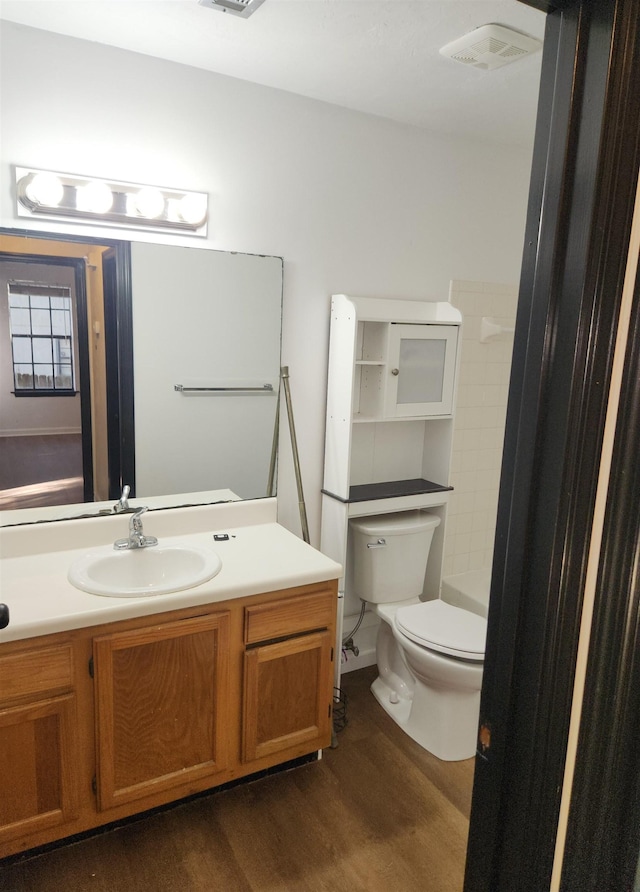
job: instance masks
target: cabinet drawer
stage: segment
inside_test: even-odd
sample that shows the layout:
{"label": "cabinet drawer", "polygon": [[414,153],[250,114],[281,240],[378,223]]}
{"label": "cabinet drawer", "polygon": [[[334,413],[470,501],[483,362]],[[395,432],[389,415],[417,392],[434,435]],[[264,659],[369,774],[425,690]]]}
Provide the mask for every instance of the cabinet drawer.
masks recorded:
{"label": "cabinet drawer", "polygon": [[245,644],[251,644],[284,637],[312,630],[325,628],[333,623],[335,609],[333,592],[327,589],[268,603],[245,608],[244,627]]}
{"label": "cabinet drawer", "polygon": [[69,644],[58,646],[38,649],[0,656],[0,702],[5,703],[23,697],[56,692],[71,688],[73,679],[73,659],[72,648]]}

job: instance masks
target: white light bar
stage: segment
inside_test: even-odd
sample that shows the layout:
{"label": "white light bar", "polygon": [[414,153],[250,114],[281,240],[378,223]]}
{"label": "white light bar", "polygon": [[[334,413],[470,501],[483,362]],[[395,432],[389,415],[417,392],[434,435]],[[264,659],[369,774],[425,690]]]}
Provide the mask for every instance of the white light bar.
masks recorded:
{"label": "white light bar", "polygon": [[188,232],[206,236],[208,212],[208,194],[200,192],[185,191],[112,180],[101,177],[90,177],[16,166],[17,216],[38,217],[57,220],[71,217],[81,222],[129,228],[161,229],[176,232]]}

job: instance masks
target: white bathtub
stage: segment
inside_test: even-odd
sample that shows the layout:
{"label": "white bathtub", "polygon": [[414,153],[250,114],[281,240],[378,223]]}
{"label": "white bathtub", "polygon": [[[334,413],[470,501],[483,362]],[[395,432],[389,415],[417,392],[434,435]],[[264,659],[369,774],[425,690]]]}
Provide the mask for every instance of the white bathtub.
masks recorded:
{"label": "white bathtub", "polygon": [[486,618],[488,613],[491,572],[490,568],[486,568],[446,577],[442,579],[441,596],[442,600],[448,603],[462,608]]}

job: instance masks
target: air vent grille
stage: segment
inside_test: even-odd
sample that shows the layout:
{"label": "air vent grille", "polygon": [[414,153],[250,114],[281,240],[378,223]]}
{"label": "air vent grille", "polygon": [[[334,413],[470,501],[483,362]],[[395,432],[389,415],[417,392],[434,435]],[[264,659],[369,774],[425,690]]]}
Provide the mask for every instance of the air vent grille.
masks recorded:
{"label": "air vent grille", "polygon": [[542,45],[539,40],[500,25],[490,24],[485,25],[450,43],[440,49],[442,55],[461,63],[484,70],[491,70],[537,51]]}
{"label": "air vent grille", "polygon": [[199,4],[208,8],[244,18],[248,18],[265,0],[198,0]]}

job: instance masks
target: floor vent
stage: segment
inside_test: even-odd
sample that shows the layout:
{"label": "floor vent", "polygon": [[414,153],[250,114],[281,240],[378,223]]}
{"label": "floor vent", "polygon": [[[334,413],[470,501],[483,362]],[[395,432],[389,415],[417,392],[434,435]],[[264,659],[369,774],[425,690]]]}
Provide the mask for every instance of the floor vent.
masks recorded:
{"label": "floor vent", "polygon": [[440,53],[444,56],[466,65],[485,70],[495,69],[539,50],[542,45],[541,41],[500,25],[489,24],[480,27],[441,48]]}

